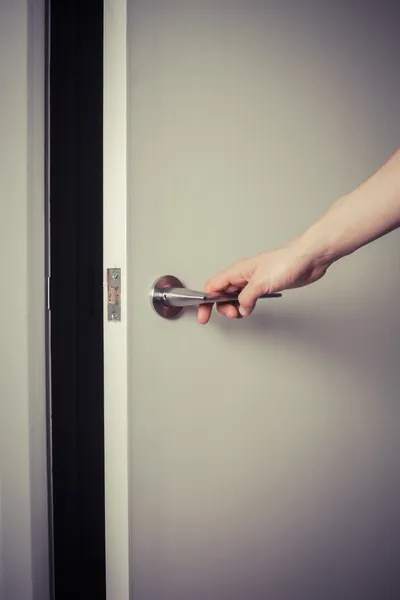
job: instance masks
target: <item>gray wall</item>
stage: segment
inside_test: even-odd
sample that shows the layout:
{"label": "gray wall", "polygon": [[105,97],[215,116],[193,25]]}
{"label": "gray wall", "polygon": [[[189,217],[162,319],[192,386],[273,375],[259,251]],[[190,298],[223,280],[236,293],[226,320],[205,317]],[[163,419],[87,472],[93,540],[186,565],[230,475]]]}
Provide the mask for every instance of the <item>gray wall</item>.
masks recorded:
{"label": "gray wall", "polygon": [[0,303],[0,598],[6,600],[47,600],[49,575],[47,507],[45,388],[44,233],[44,0],[2,0],[0,4],[0,262],[1,266]]}

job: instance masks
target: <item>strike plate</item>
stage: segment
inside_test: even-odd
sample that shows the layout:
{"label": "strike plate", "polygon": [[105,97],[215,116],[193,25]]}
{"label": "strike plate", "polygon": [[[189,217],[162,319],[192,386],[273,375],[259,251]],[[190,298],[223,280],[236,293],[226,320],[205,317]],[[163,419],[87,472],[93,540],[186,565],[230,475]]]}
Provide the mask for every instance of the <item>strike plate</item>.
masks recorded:
{"label": "strike plate", "polygon": [[117,322],[121,321],[121,268],[113,268],[111,269],[107,269],[107,301],[108,321],[112,321]]}

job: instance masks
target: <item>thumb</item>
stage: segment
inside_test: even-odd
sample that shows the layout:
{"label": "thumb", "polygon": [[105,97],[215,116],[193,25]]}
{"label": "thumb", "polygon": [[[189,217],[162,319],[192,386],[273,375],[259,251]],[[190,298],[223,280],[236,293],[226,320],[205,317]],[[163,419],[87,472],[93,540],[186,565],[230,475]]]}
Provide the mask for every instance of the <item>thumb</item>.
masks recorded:
{"label": "thumb", "polygon": [[239,307],[239,311],[242,316],[247,316],[251,314],[254,309],[256,302],[260,296],[264,293],[264,287],[262,283],[257,284],[251,280],[250,281],[238,296]]}

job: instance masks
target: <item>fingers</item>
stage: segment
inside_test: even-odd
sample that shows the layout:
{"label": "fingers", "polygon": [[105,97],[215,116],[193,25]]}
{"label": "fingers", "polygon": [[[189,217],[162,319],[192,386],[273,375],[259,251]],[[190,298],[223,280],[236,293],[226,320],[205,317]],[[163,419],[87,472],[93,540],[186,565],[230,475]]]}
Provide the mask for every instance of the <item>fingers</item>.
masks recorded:
{"label": "fingers", "polygon": [[[238,307],[232,304],[225,303],[223,304],[217,304],[217,311],[221,314],[228,317],[233,318],[240,318],[241,316],[239,313]],[[206,324],[210,320],[212,312],[213,304],[204,304],[199,306],[198,311],[198,322],[201,324]]]}
{"label": "fingers", "polygon": [[234,265],[228,269],[217,274],[208,280],[204,289],[208,292],[213,292],[227,290],[231,291],[235,291],[241,288],[246,285],[247,281],[236,265]]}
{"label": "fingers", "polygon": [[265,290],[265,286],[261,283],[257,283],[250,281],[242,291],[239,295],[238,299],[239,303],[239,312],[241,316],[246,316],[250,315],[253,311],[257,300],[263,294]]}
{"label": "fingers", "polygon": [[[210,278],[206,284],[205,289],[208,292],[237,291],[247,284],[247,279],[243,274],[241,268],[243,261],[238,261],[234,265]],[[238,307],[233,304],[224,303],[224,304],[217,304],[217,311],[221,314],[233,318],[241,318]],[[205,325],[210,319],[212,312],[213,305],[208,304],[206,305],[200,305],[198,311],[198,322]]]}
{"label": "fingers", "polygon": [[223,303],[225,304],[218,304],[217,307],[217,311],[222,315],[232,318],[240,318],[241,316],[239,312],[238,306],[234,304],[227,304]]}
{"label": "fingers", "polygon": [[212,311],[213,305],[211,304],[203,304],[198,307],[198,322],[201,324],[207,324],[210,319]]}

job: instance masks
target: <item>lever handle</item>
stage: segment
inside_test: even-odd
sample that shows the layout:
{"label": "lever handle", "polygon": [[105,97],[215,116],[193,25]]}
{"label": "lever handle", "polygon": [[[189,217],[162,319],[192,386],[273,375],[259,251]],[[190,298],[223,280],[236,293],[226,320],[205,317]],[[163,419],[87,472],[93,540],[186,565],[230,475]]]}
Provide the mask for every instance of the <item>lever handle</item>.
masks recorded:
{"label": "lever handle", "polygon": [[[210,293],[195,291],[184,288],[175,287],[173,288],[164,288],[161,292],[162,300],[165,305],[176,307],[197,306],[201,304],[214,303],[234,302],[238,300],[239,292]],[[279,293],[274,293],[272,294],[265,294],[259,297],[262,298],[269,298],[280,297],[283,295]]]}
{"label": "lever handle", "polygon": [[[173,318],[179,315],[184,307],[193,306],[199,306],[200,304],[215,303],[233,302],[237,301],[240,292],[232,292],[208,293],[200,291],[196,291],[184,288],[182,282],[173,276],[165,276],[156,280],[151,290],[150,295],[152,304],[157,313],[166,318]],[[261,295],[260,298],[277,298],[282,296],[281,292]]]}

